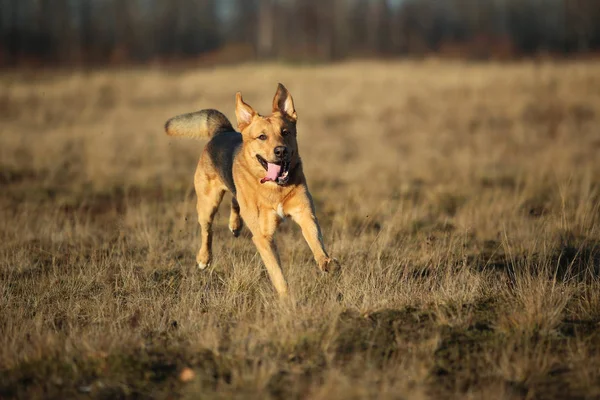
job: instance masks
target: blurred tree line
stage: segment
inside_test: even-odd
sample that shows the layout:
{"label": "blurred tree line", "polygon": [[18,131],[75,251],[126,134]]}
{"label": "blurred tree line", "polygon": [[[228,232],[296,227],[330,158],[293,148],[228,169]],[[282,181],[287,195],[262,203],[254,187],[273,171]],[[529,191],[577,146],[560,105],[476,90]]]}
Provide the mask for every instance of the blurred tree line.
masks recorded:
{"label": "blurred tree line", "polygon": [[597,51],[600,47],[600,0],[168,0],[0,0],[0,65],[39,64],[93,64],[182,60],[191,58],[219,62],[274,58],[292,60],[336,60],[354,57],[389,57],[435,53],[439,55],[482,59],[515,57],[542,53],[556,56]]}

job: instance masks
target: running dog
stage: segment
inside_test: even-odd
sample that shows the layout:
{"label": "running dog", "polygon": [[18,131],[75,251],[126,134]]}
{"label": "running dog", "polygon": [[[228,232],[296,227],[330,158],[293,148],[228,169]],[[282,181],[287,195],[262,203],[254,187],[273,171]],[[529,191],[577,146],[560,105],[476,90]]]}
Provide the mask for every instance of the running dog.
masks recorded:
{"label": "running dog", "polygon": [[230,191],[233,196],[229,221],[229,227],[234,236],[238,236],[244,222],[251,232],[253,241],[259,252],[274,286],[280,297],[288,295],[288,288],[281,269],[279,257],[274,240],[275,229],[286,216],[298,223],[320,269],[327,272],[335,260],[330,258],[325,249],[313,202],[307,186],[298,149],[296,124],[298,119],[291,93],[280,83],[273,100],[272,114],[268,116],[261,116],[249,105],[244,102],[240,91],[236,95],[236,112],[238,131],[233,128],[229,120],[217,110],[207,109],[170,118],[165,125],[167,135],[210,139],[203,151],[196,170],[194,181],[197,198],[198,221],[201,228],[201,246],[196,258],[199,269],[204,269],[211,263],[212,223],[216,212],[225,192]]}

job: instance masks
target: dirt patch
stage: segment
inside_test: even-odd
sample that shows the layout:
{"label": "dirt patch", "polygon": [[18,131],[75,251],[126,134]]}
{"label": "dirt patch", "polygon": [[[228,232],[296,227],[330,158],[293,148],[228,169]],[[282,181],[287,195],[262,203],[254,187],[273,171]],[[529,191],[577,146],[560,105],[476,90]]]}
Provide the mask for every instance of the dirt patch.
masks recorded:
{"label": "dirt patch", "polygon": [[379,368],[388,360],[398,352],[401,341],[403,347],[412,342],[418,342],[428,339],[433,333],[435,319],[432,313],[421,311],[415,308],[407,308],[403,310],[383,310],[365,315],[361,315],[355,311],[346,311],[339,315],[336,327],[336,333],[334,359],[337,363],[345,364],[357,357]]}
{"label": "dirt patch", "polygon": [[271,395],[273,399],[300,399],[305,398],[309,393],[310,386],[314,381],[319,379],[319,372],[309,368],[299,372],[294,372],[287,370],[281,370],[271,376],[266,386],[267,391]]}
{"label": "dirt patch", "polygon": [[0,165],[0,186],[16,184],[29,181],[40,181],[44,179],[48,175],[44,172],[39,172],[32,169],[23,168],[17,169],[2,165]]}
{"label": "dirt patch", "polygon": [[446,328],[441,330],[442,339],[435,353],[435,366],[432,372],[432,387],[449,392],[465,392],[471,388],[488,382],[494,378],[492,363],[484,356],[489,351],[489,347],[498,344],[498,338],[488,324],[477,321],[466,329]]}
{"label": "dirt patch", "polygon": [[23,398],[43,394],[43,398],[69,398],[85,396],[96,399],[121,398],[161,398],[165,395],[180,397],[183,385],[178,379],[178,373],[185,367],[193,369],[196,383],[209,390],[214,390],[219,381],[229,382],[232,376],[224,361],[210,350],[190,351],[184,347],[170,347],[167,343],[148,348],[144,347],[109,355],[98,353],[82,359],[59,356],[22,363],[17,368],[0,370],[0,398]]}
{"label": "dirt patch", "polygon": [[568,231],[559,233],[559,242],[557,247],[551,257],[551,265],[557,266],[557,276],[563,280],[575,279],[582,282],[592,282],[598,279],[600,275],[600,242],[596,239],[574,234]]}

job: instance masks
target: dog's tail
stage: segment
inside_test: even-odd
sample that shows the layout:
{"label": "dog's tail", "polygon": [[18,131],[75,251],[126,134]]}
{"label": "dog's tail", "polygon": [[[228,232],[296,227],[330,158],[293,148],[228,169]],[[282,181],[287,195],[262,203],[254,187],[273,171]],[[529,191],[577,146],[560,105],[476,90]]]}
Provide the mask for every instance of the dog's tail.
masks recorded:
{"label": "dog's tail", "polygon": [[231,131],[235,130],[226,116],[217,110],[211,109],[206,109],[200,111],[179,115],[168,120],[165,125],[165,130],[168,136],[199,138],[210,138],[222,132]]}

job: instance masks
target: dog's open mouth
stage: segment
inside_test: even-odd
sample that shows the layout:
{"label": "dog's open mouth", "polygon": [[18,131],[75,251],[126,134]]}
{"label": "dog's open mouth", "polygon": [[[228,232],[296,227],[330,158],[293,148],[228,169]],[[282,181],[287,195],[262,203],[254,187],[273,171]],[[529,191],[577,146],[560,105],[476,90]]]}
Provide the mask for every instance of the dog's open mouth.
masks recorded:
{"label": "dog's open mouth", "polygon": [[289,174],[290,162],[286,160],[277,163],[273,163],[267,162],[264,158],[257,154],[257,158],[259,162],[267,172],[266,176],[259,182],[264,183],[269,181],[273,181],[279,185],[284,185],[288,182],[289,178]]}

